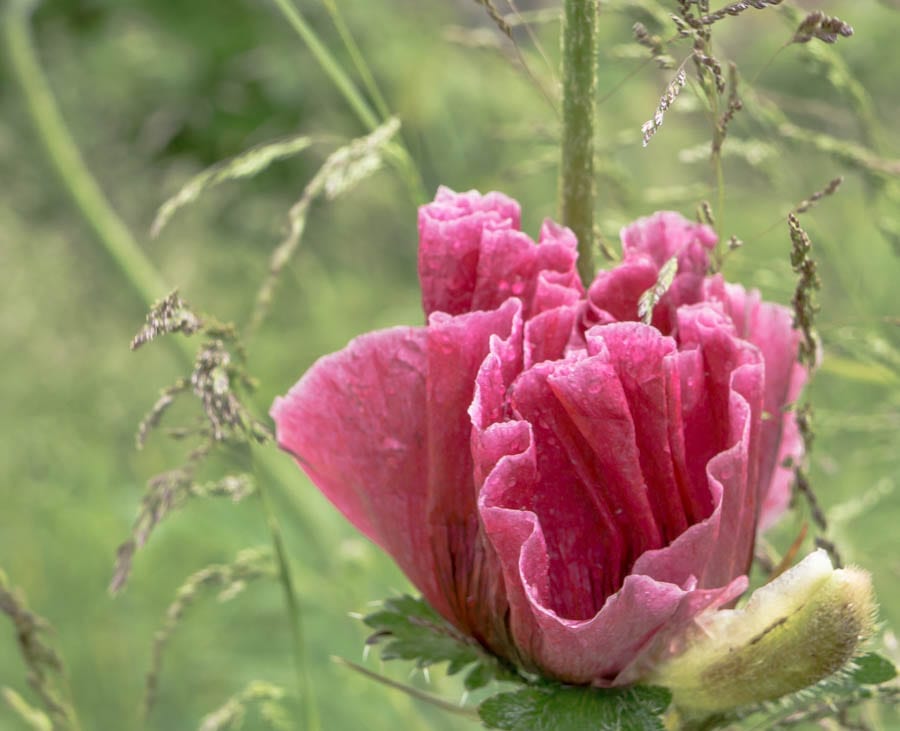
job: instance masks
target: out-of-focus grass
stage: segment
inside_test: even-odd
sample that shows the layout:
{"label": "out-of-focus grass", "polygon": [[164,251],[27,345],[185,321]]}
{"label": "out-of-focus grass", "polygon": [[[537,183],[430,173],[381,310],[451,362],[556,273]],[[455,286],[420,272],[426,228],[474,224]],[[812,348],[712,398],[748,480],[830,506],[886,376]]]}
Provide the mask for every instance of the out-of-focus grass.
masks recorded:
{"label": "out-of-focus grass", "polygon": [[[163,342],[132,355],[126,347],[145,309],[69,205],[42,157],[13,86],[1,85],[0,167],[5,185],[0,207],[0,405],[0,564],[58,630],[85,728],[133,728],[153,633],[180,582],[207,563],[230,560],[240,548],[268,542],[257,504],[196,503],[168,519],[139,554],[127,592],[115,600],[105,593],[117,544],[127,535],[146,477],[176,463],[180,452],[157,435],[142,454],[133,451],[133,429],[160,389],[177,376],[177,359]],[[350,138],[365,131],[272,7],[258,3],[97,2],[45,2],[35,18],[38,43],[63,111],[92,169],[163,275],[200,309],[245,323],[287,211],[330,147],[279,164],[255,181],[226,186],[177,215],[158,241],[144,235],[158,204],[199,168],[266,139],[297,132]],[[898,395],[897,254],[876,230],[871,186],[851,171],[839,194],[803,218],[815,244],[823,280],[821,323],[826,358],[811,393],[822,416],[813,458],[812,479],[825,506],[845,504],[878,489],[878,504],[858,503],[836,533],[845,557],[872,570],[887,625],[900,624],[897,467]],[[501,189],[522,201],[524,224],[531,233],[555,209],[554,114],[544,99],[496,52],[462,47],[446,39],[448,25],[491,30],[477,4],[375,0],[346,4],[347,20],[392,105],[430,192],[438,185]],[[397,175],[384,171],[335,204],[316,204],[300,252],[278,287],[272,317],[250,345],[250,370],[262,380],[257,401],[263,411],[316,358],[370,328],[421,321],[415,277],[415,211]],[[299,474],[290,486],[324,542],[327,565],[309,551],[285,504],[281,513],[296,567],[323,729],[465,728],[466,722],[430,710],[328,662],[332,654],[359,660],[365,631],[346,613],[408,585],[388,560],[347,526]],[[258,584],[230,604],[200,601],[173,637],[149,729],[188,728],[255,677],[292,685],[287,631],[278,587]],[[641,149],[638,129],[651,114],[670,74],[648,64],[600,107],[599,223],[613,240],[618,226],[659,206],[691,213],[700,195],[716,200],[706,163],[681,163],[679,153],[709,140],[708,122],[690,98],[679,99],[648,149]],[[793,287],[786,224],[766,230],[794,204],[844,171],[835,161],[796,146],[784,148],[755,166],[726,157],[727,204],[723,228],[747,243],[726,262],[728,275],[787,303]],[[852,5],[856,35],[835,48],[867,90],[885,131],[900,112],[896,83],[900,13],[874,4]],[[783,51],[760,79],[792,118],[834,135],[863,139],[852,109],[840,111],[840,94],[818,79],[803,47]],[[791,32],[772,10],[721,23],[720,45],[751,78]],[[600,89],[608,92],[640,62],[613,59],[614,47],[628,42],[635,14],[604,11]],[[10,633],[0,629],[0,683],[25,689]],[[347,59],[320,3],[297,3],[342,62]],[[728,134],[775,146],[740,113]],[[433,675],[430,690],[458,697],[460,688]],[[897,138],[880,134],[881,155],[900,157]],[[801,519],[788,519],[773,539],[788,544]],[[0,728],[17,728],[17,719],[0,706]],[[844,17],[852,8],[832,1],[821,8]],[[556,26],[538,32],[554,53]],[[688,188],[681,202],[662,194]]]}

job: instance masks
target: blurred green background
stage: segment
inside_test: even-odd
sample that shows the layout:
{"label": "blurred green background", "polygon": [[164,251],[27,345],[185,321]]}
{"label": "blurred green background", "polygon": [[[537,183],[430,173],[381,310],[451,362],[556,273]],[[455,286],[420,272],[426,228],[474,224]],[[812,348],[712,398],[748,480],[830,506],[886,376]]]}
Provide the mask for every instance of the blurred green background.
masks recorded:
{"label": "blurred green background", "polygon": [[[669,39],[668,2],[603,2],[601,37],[597,215],[601,232],[615,245],[620,225],[662,207],[692,215],[701,199],[713,201],[722,236],[738,235],[746,244],[728,258],[725,273],[777,301],[789,302],[793,287],[785,213],[837,175],[847,176],[839,193],[804,216],[822,275],[820,327],[826,354],[810,393],[819,415],[811,473],[816,492],[833,517],[832,535],[846,559],[872,571],[886,629],[900,623],[900,495],[896,491],[900,421],[900,313],[898,303],[900,195],[876,158],[900,158],[900,142],[892,132],[900,115],[900,13],[892,2],[824,2],[814,5],[853,24],[857,34],[835,45],[789,46],[769,61],[793,32],[781,10],[752,11],[716,25],[716,53],[735,60],[754,90],[799,127],[864,146],[873,154],[864,160],[822,141],[789,140],[760,100],[748,94],[725,143],[726,208],[720,210],[707,157],[711,122],[689,87],[647,149],[641,147],[640,130],[674,72],[657,68],[630,35],[635,20]],[[148,308],[69,200],[50,166],[6,56],[0,71],[0,293],[0,405],[0,565],[56,629],[84,729],[133,729],[154,633],[183,579],[211,562],[230,562],[239,549],[269,542],[259,502],[194,501],[166,520],[137,555],[131,583],[118,599],[106,593],[117,545],[127,537],[147,478],[181,461],[184,449],[156,433],[143,453],[134,451],[134,429],[161,389],[184,372],[177,349],[162,341],[133,354],[127,347]],[[45,0],[33,17],[34,41],[71,133],[101,186],[166,281],[198,309],[244,325],[291,206],[328,153],[344,141],[368,132],[272,2]],[[338,3],[391,109],[403,122],[402,134],[430,197],[438,186],[502,190],[522,202],[524,228],[535,235],[542,218],[556,214],[556,115],[480,6],[469,0],[369,0]],[[338,200],[314,205],[301,246],[279,283],[271,316],[248,346],[260,414],[318,357],[370,328],[421,321],[416,278],[416,206],[397,172],[388,166]],[[475,728],[330,662],[332,654],[361,662],[365,628],[348,614],[409,585],[388,560],[349,527],[285,459],[286,483],[277,485],[277,505],[296,569],[314,689],[324,730]],[[149,729],[188,729],[254,678],[295,686],[279,585],[262,580],[227,604],[201,597],[172,637]],[[155,241],[147,233],[157,207],[200,169],[260,142],[301,132],[321,139],[312,149],[249,180],[225,184],[180,213]],[[531,28],[551,60],[548,66],[523,28],[514,33],[533,76],[555,91],[558,25],[545,12]],[[300,0],[295,5],[346,70],[353,66],[323,2]],[[0,628],[0,682],[29,695],[12,633],[4,619]],[[455,680],[384,666],[372,656],[366,666],[455,700],[462,694]],[[803,508],[770,538],[783,551],[809,516]],[[0,730],[25,726],[0,704]],[[520,1],[520,10],[553,10],[557,3]],[[669,51],[679,63],[691,50],[683,42]],[[900,729],[900,719],[883,716],[875,726]],[[252,713],[244,728],[265,727]]]}

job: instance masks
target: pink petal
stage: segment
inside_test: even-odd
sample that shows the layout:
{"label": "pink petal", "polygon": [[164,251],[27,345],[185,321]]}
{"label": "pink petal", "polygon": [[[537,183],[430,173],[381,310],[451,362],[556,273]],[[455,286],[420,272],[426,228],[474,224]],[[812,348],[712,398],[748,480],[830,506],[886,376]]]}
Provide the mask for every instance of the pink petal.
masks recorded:
{"label": "pink petal", "polygon": [[808,377],[807,371],[797,360],[797,355],[800,333],[793,328],[793,316],[788,308],[761,301],[758,291],[747,292],[739,285],[727,284],[718,276],[707,281],[707,297],[721,303],[735,325],[738,335],[754,344],[761,350],[765,363],[765,391],[764,410],[768,417],[763,421],[760,439],[760,464],[759,475],[762,498],[759,529],[763,531],[779,518],[789,503],[793,478],[792,470],[782,466],[786,459],[798,460],[802,458],[803,446],[793,411],[786,411],[785,407],[796,401]]}
{"label": "pink petal", "polygon": [[675,341],[662,335],[654,328],[630,321],[597,328],[587,333],[588,353],[601,352],[614,368],[626,399],[634,429],[634,442],[638,451],[640,470],[648,488],[648,496],[655,520],[662,533],[663,544],[667,544],[682,533],[689,526],[690,505],[685,506],[682,495],[689,487],[679,481],[685,477],[678,473],[670,444],[671,426],[681,424],[681,413],[669,413],[671,390],[680,390],[680,382],[673,379],[666,365],[675,355]]}
{"label": "pink petal", "polygon": [[423,305],[427,316],[435,311],[458,314],[471,310],[476,284],[482,237],[485,230],[515,230],[519,228],[520,211],[516,202],[498,193],[482,196],[475,191],[459,194],[441,186],[434,202],[420,208],[418,216],[419,238],[419,276],[422,289]]}
{"label": "pink petal", "polygon": [[761,355],[755,347],[736,337],[730,320],[712,305],[696,305],[678,310],[678,329],[681,349],[698,348],[702,354],[703,370],[682,372],[682,396],[696,395],[696,401],[684,403],[685,445],[691,479],[697,481],[701,468],[711,483],[721,487],[722,498],[719,539],[700,582],[704,586],[719,586],[748,570],[752,556],[757,511],[761,496],[758,489],[759,426],[762,411],[764,368]]}
{"label": "pink petal", "polygon": [[518,297],[524,304],[524,316],[527,320],[534,312],[574,303],[579,300],[582,290],[575,268],[576,255],[573,236],[571,246],[567,243],[561,244],[552,239],[538,246],[526,235],[518,231],[493,230],[483,232],[477,271],[477,280],[471,306],[472,310],[494,309],[512,296]]}
{"label": "pink petal", "polygon": [[[552,591],[548,578],[550,572],[547,543],[535,514],[529,511],[502,508],[492,504],[493,487],[486,484],[481,503],[482,518],[501,562],[509,594],[511,631],[525,665],[567,682],[606,685],[633,682],[640,673],[631,670],[649,649],[658,654],[705,609],[719,606],[735,599],[746,588],[746,578],[739,577],[725,587],[707,591],[685,588],[637,575],[628,575],[619,591],[608,599],[600,611],[588,620],[574,620],[561,616],[550,607]],[[515,483],[531,477],[527,452],[506,458],[497,466],[496,479],[501,483]]]}
{"label": "pink petal", "polygon": [[[472,424],[468,411],[476,392],[476,378],[488,354],[498,363],[501,378],[511,380],[521,368],[522,346],[521,303],[511,298],[500,309],[475,312],[453,317],[440,313],[431,314],[427,331],[427,375],[424,433],[427,437],[427,462],[422,468],[418,480],[426,480],[428,499],[422,518],[427,526],[430,544],[419,548],[433,552],[439,590],[451,607],[450,619],[473,636],[497,618],[489,616],[495,602],[503,600],[502,587],[490,579],[490,569],[483,564],[490,559],[481,543],[473,471],[476,467],[470,446]],[[484,596],[484,592],[500,595]]]}
{"label": "pink petal", "polygon": [[354,526],[388,552],[438,611],[446,615],[450,608],[438,586],[434,555],[427,549],[431,535],[426,521],[428,458],[426,406],[427,338],[425,328],[397,328],[366,334],[352,341],[344,350],[319,359],[284,398],[277,398],[271,410],[279,445],[292,454],[311,480]]}
{"label": "pink petal", "polygon": [[[503,506],[534,512],[547,539],[550,567],[548,600],[553,608],[568,617],[583,618],[593,616],[606,597],[617,589],[634,558],[625,553],[630,546],[625,533],[633,516],[623,513],[619,522],[614,518],[611,505],[599,495],[597,459],[578,432],[578,428],[554,393],[550,379],[558,364],[545,362],[524,373],[513,385],[511,401],[515,414],[530,423],[535,446],[534,458],[539,479],[527,485],[521,484],[516,494],[510,493]],[[645,517],[653,530],[652,518],[647,510]],[[617,507],[628,498],[623,494],[616,502]]]}
{"label": "pink petal", "polygon": [[578,308],[574,306],[568,307],[564,306],[542,312],[528,320],[525,325],[524,366],[527,370],[535,364],[547,360],[557,360],[563,358],[572,335],[578,313]]}
{"label": "pink petal", "polygon": [[542,224],[539,238],[536,285],[528,319],[538,313],[562,306],[573,305],[584,297],[584,289],[577,268],[577,240],[571,230],[547,219]]}
{"label": "pink petal", "polygon": [[596,324],[605,324],[616,321],[638,321],[638,303],[642,294],[656,283],[659,272],[659,268],[649,256],[635,256],[623,262],[612,269],[600,271],[588,290],[588,299],[592,309],[585,326]]}
{"label": "pink petal", "polygon": [[419,256],[419,271],[426,315],[438,310],[453,315],[470,311],[495,309],[511,297],[518,297],[524,304],[524,318],[528,319],[532,313],[577,301],[584,292],[574,266],[577,256],[576,240],[570,231],[546,221],[542,229],[540,246],[519,230],[519,210],[514,201],[494,192],[483,196],[473,191],[459,195],[442,187],[435,202],[421,208],[419,214],[420,249]]}
{"label": "pink petal", "polygon": [[659,269],[672,256],[678,255],[680,271],[704,275],[708,266],[706,250],[714,247],[717,240],[715,232],[707,226],[691,222],[676,212],[658,212],[649,217],[639,219],[622,230],[620,235],[626,260],[637,254],[649,255]]}
{"label": "pink petal", "polygon": [[519,297],[525,302],[530,302],[534,289],[534,273],[537,256],[537,249],[532,239],[521,231],[503,230],[485,230],[482,235],[477,271],[476,282],[471,309],[475,310],[494,309],[511,296]]}
{"label": "pink petal", "polygon": [[503,643],[502,626],[499,638],[484,636],[505,610],[506,596],[481,542],[470,443],[471,422],[466,412],[474,397],[476,373],[490,350],[512,380],[521,368],[522,344],[521,304],[513,298],[497,310],[452,317],[436,312],[427,328],[401,328],[373,333],[353,340],[344,351],[320,359],[272,410],[280,446],[293,454],[313,482],[358,529],[385,549],[438,612],[467,632],[493,646]]}
{"label": "pink petal", "polygon": [[672,256],[677,256],[678,266],[677,273],[668,290],[654,309],[652,324],[663,333],[672,333],[676,324],[675,311],[679,306],[697,303],[703,300],[703,280],[709,264],[707,250],[715,246],[716,234],[706,226],[693,223],[674,212],[660,212],[650,217],[641,219],[623,229],[621,233],[624,257],[623,262],[611,270],[599,272],[587,295],[595,315],[586,324],[601,324],[616,320],[621,321],[638,319],[638,303],[641,295],[656,284],[660,269]]}
{"label": "pink petal", "polygon": [[[495,407],[477,410],[498,421],[473,419],[473,446],[481,452],[479,507],[485,532],[503,572],[510,609],[510,631],[524,663],[565,681],[601,684],[633,682],[647,662],[663,653],[698,612],[732,601],[747,586],[744,576],[752,543],[759,413],[762,399],[762,369],[759,351],[736,338],[730,321],[713,307],[706,305],[682,309],[678,329],[686,351],[677,353],[674,342],[644,324],[622,323],[598,327],[587,334],[587,354],[537,364],[513,381],[511,397],[515,415],[525,422],[499,421],[505,416],[498,403],[505,379],[494,377]],[[685,426],[687,441],[707,440],[699,461],[688,447],[688,459],[701,468],[689,477],[683,448],[669,431],[669,407],[685,411],[674,423]],[[688,479],[700,481],[712,510],[677,536],[672,510],[685,527],[695,486],[680,484]],[[674,534],[663,540],[659,528]]]}

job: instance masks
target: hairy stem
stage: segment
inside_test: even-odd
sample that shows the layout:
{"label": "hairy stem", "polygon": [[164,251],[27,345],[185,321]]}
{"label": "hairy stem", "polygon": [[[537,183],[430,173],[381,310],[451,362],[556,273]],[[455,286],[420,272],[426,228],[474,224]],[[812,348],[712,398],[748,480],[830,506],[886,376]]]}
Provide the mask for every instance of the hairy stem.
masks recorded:
{"label": "hairy stem", "polygon": [[560,210],[562,223],[572,229],[578,240],[578,272],[586,286],[592,281],[595,273],[593,237],[594,176],[593,169],[593,147],[596,83],[597,29],[598,0],[565,0],[562,28],[562,78],[563,100],[560,178],[559,182]]}

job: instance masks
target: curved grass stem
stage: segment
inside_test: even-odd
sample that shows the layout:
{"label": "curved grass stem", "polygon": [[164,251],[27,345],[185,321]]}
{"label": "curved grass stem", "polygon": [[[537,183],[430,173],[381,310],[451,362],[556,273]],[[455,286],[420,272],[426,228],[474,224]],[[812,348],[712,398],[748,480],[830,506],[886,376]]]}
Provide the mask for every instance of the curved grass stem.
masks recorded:
{"label": "curved grass stem", "polygon": [[[95,235],[147,305],[166,293],[166,287],[162,278],[148,261],[127,227],[110,205],[85,163],[77,146],[71,138],[52,91],[38,60],[30,29],[30,4],[19,0],[6,0],[3,15],[3,33],[11,73],[21,89],[29,116],[37,136],[64,189]],[[191,352],[188,362],[194,360]]]}
{"label": "curved grass stem", "polygon": [[[128,227],[114,210],[87,166],[69,132],[37,57],[31,35],[28,3],[9,0],[3,12],[3,34],[9,57],[11,73],[21,88],[36,137],[76,209],[92,229],[96,241],[109,255],[144,306],[148,307],[171,289],[138,244]],[[296,480],[296,471],[289,466],[289,461],[271,450],[260,454],[257,461],[269,479],[280,484]],[[314,523],[291,491],[285,490],[291,508],[305,535],[310,538],[310,547],[320,557],[327,557],[315,537]],[[195,355],[193,343],[184,338],[169,338],[186,367],[193,364]]]}
{"label": "curved grass stem", "polygon": [[[84,161],[67,128],[37,57],[31,35],[28,4],[13,0],[7,2],[3,14],[3,34],[9,57],[11,73],[21,87],[36,136],[75,207],[92,229],[96,241],[113,260],[130,286],[147,307],[170,289],[106,198]],[[303,637],[300,628],[300,611],[291,577],[280,527],[275,519],[267,489],[260,487],[264,511],[276,554],[293,635],[293,653],[301,678],[300,687],[305,699],[310,730],[319,729],[315,707],[307,679]],[[295,470],[286,476],[287,461],[272,449],[257,453],[255,463],[264,476],[258,482],[286,483],[296,479]],[[292,491],[284,490],[295,518],[315,555],[326,557],[316,537],[314,523]],[[186,364],[194,363],[193,343],[183,338],[169,338],[169,342],[176,343],[181,357]]]}
{"label": "curved grass stem", "polygon": [[[348,103],[357,117],[370,132],[375,130],[385,119],[379,119],[361,93],[328,49],[321,41],[291,0],[272,0],[287,22],[302,40],[328,77]],[[427,198],[421,177],[406,147],[399,145],[388,145],[386,149],[388,159],[396,166],[407,187],[410,196],[416,205],[423,204]]]}
{"label": "curved grass stem", "polygon": [[349,29],[337,4],[336,0],[321,0],[329,14],[335,27],[368,94],[374,104],[377,111],[383,121],[390,117],[391,113],[383,95],[366,60]]}
{"label": "curved grass stem", "polygon": [[424,692],[412,686],[399,683],[387,677],[374,672],[358,664],[340,657],[331,657],[335,663],[349,668],[366,677],[388,687],[398,690],[415,699],[439,708],[444,711],[472,719],[478,719],[477,711],[471,708],[451,703],[432,694]]}

